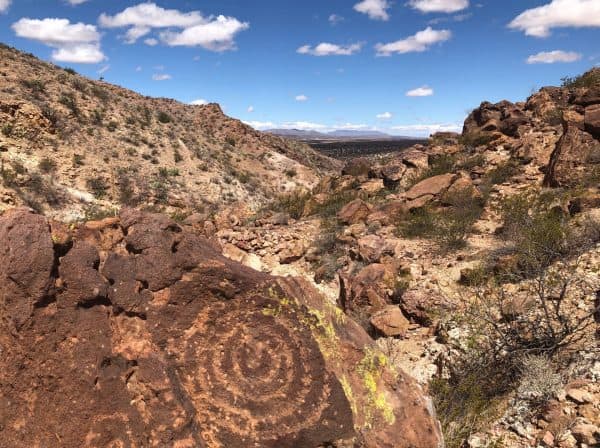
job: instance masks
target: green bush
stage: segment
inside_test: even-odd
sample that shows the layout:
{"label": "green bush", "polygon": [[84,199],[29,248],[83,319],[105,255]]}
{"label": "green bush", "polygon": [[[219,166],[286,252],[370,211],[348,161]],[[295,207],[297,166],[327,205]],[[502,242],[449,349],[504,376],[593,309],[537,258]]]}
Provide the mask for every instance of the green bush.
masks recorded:
{"label": "green bush", "polygon": [[462,145],[469,147],[475,147],[484,146],[489,144],[495,140],[495,136],[491,134],[483,132],[473,132],[471,133],[463,134],[459,140]]}
{"label": "green bush", "polygon": [[92,192],[94,196],[98,199],[102,199],[106,195],[108,188],[103,178],[99,177],[93,177],[86,181],[87,186]]}
{"label": "green bush", "polygon": [[167,113],[163,111],[159,111],[157,115],[157,120],[161,123],[165,124],[173,122],[172,121],[172,117]]}
{"label": "green bush", "polygon": [[45,93],[46,91],[46,86],[44,82],[38,79],[33,79],[31,80],[23,80],[21,81],[22,85],[31,91],[34,95]]}
{"label": "green bush", "polygon": [[593,69],[581,75],[573,77],[564,77],[561,79],[562,83],[562,87],[571,88],[592,87],[600,84],[600,70],[596,69]]}
{"label": "green bush", "polygon": [[69,109],[76,117],[78,117],[80,113],[80,111],[78,107],[76,98],[72,92],[68,92],[62,94],[59,99],[59,102]]}
{"label": "green bush", "polygon": [[304,214],[307,203],[311,197],[310,193],[301,189],[297,189],[290,193],[281,195],[269,206],[271,210],[288,213],[292,219],[300,219]]}
{"label": "green bush", "polygon": [[45,157],[40,160],[38,164],[38,168],[42,173],[46,173],[47,174],[52,172],[56,170],[56,162],[48,157]]}

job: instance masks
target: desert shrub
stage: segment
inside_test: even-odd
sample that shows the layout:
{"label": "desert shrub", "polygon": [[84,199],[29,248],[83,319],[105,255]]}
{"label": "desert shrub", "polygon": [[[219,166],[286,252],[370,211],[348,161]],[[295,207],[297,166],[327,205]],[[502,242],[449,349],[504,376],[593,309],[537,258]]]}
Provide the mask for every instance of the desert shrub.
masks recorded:
{"label": "desert shrub", "polygon": [[229,145],[235,147],[237,142],[236,141],[235,137],[231,136],[226,136],[225,138],[225,142]]}
{"label": "desert shrub", "polygon": [[535,405],[540,405],[545,403],[551,399],[561,388],[563,384],[562,376],[556,372],[556,368],[548,357],[543,355],[525,355],[521,361],[520,372],[520,379],[517,391],[519,397],[528,401]]}
{"label": "desert shrub", "polygon": [[74,89],[79,91],[83,93],[87,93],[87,86],[86,82],[78,78],[76,78],[72,80],[71,84]]}
{"label": "desert shrub", "polygon": [[119,197],[119,202],[125,205],[132,206],[136,205],[135,195],[133,182],[125,171],[119,173],[118,177],[117,182]]}
{"label": "desert shrub", "polygon": [[323,218],[328,218],[336,216],[341,209],[346,205],[359,197],[359,192],[354,189],[350,189],[333,193],[327,196],[327,197],[323,203],[315,203],[312,208],[311,213],[319,216]]}
{"label": "desert shrub", "polygon": [[175,148],[173,151],[174,161],[175,163],[179,163],[183,161],[183,157],[179,151],[179,150]]}
{"label": "desert shrub", "polygon": [[113,208],[105,208],[94,204],[89,205],[85,206],[83,211],[84,215],[84,221],[98,221],[107,218],[116,216],[118,214],[118,210]]}
{"label": "desert shrub", "polygon": [[546,123],[552,126],[557,126],[562,124],[563,111],[559,108],[555,108],[548,111],[542,116],[542,120]]}
{"label": "desert shrub", "polygon": [[180,174],[179,169],[177,168],[172,168],[160,167],[158,171],[159,177],[166,178],[179,176]]}
{"label": "desert shrub", "polygon": [[271,210],[288,213],[292,219],[300,219],[304,214],[307,203],[311,197],[310,193],[302,189],[298,189],[289,193],[281,195],[274,200],[269,206]]}
{"label": "desert shrub", "polygon": [[564,77],[561,79],[562,83],[562,87],[571,88],[592,87],[596,85],[600,85],[600,70],[591,70],[579,76],[571,77]]}
{"label": "desert shrub", "polygon": [[427,179],[427,178],[448,173],[453,172],[455,169],[457,160],[456,156],[448,154],[442,154],[431,158],[429,162],[429,167],[419,178],[415,183],[419,180]]}
{"label": "desert shrub", "polygon": [[9,123],[4,123],[0,129],[0,130],[4,136],[8,137],[12,136],[14,131],[14,127],[13,124]]}
{"label": "desert shrub", "polygon": [[37,95],[42,94],[46,92],[46,86],[44,82],[38,79],[32,79],[30,80],[23,80],[22,79],[21,84],[28,89],[35,95]]}
{"label": "desert shrub", "polygon": [[338,260],[344,253],[343,247],[339,244],[338,235],[341,230],[341,228],[336,218],[331,218],[322,220],[320,226],[321,230],[318,237],[314,240],[313,247],[315,257],[311,264],[314,271],[318,272],[318,277],[315,279],[319,282],[324,281],[330,281],[334,279],[338,271],[343,266]]}
{"label": "desert shrub", "polygon": [[52,126],[56,126],[58,124],[59,120],[59,116],[57,112],[50,106],[46,104],[45,104],[41,106],[41,110],[42,114],[52,125]]}
{"label": "desert shrub", "polygon": [[444,200],[449,206],[435,210],[431,207],[425,207],[412,211],[399,223],[398,230],[401,235],[408,238],[414,238],[419,237],[433,239],[443,250],[461,249],[466,243],[466,239],[470,233],[473,225],[481,215],[483,211],[484,202],[482,198],[474,195],[473,189],[466,189],[445,195]]}
{"label": "desert shrub", "polygon": [[100,127],[103,123],[104,117],[104,111],[100,109],[94,109],[92,112],[92,123]]}
{"label": "desert shrub", "polygon": [[77,72],[72,68],[66,67],[62,69],[67,73],[71,75],[77,75]]}
{"label": "desert shrub", "polygon": [[518,172],[518,165],[511,161],[507,161],[498,165],[487,173],[484,178],[484,181],[488,183],[493,185],[497,184],[501,184],[507,181],[512,177]]}
{"label": "desert shrub", "polygon": [[480,146],[484,146],[489,144],[496,139],[492,134],[482,132],[470,132],[472,133],[463,134],[459,140],[461,144],[467,147],[471,147],[475,148]]}
{"label": "desert shrub", "polygon": [[157,120],[161,123],[165,124],[173,122],[172,121],[172,117],[167,113],[163,111],[161,111],[157,113]]}
{"label": "desert shrub", "polygon": [[107,129],[109,132],[113,132],[117,130],[119,126],[117,122],[113,120],[111,120],[107,125]]}
{"label": "desert shrub", "polygon": [[90,90],[92,95],[93,95],[102,101],[105,102],[109,100],[110,96],[107,90],[99,86],[93,85],[92,85]]}
{"label": "desert shrub", "polygon": [[45,157],[40,160],[38,164],[38,168],[42,173],[46,173],[47,174],[52,172],[55,171],[57,166],[55,161],[47,157]]}
{"label": "desert shrub", "polygon": [[108,187],[105,181],[102,177],[95,177],[89,178],[86,182],[87,186],[92,192],[94,196],[98,199],[102,199],[107,193]]}
{"label": "desert shrub", "polygon": [[69,109],[75,116],[79,116],[80,112],[79,107],[78,109],[77,101],[73,93],[71,92],[65,92],[67,93],[62,93],[59,99],[59,102]]}
{"label": "desert shrub", "polygon": [[77,167],[85,165],[84,164],[84,156],[79,154],[74,154],[72,159],[72,163],[73,167]]}
{"label": "desert shrub", "polygon": [[484,154],[478,154],[470,157],[458,164],[458,168],[469,171],[476,167],[481,167],[486,164],[486,160]]}

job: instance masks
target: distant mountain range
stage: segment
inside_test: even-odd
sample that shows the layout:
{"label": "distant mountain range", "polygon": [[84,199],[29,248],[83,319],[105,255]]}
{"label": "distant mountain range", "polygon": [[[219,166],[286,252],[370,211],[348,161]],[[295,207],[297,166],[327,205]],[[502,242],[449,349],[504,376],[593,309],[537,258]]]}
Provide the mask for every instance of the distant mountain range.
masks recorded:
{"label": "distant mountain range", "polygon": [[414,137],[396,136],[377,131],[343,130],[336,130],[326,133],[315,131],[311,131],[295,129],[271,129],[266,131],[271,134],[293,139],[300,140],[361,140],[365,139],[372,140],[386,140],[409,139],[418,139]]}

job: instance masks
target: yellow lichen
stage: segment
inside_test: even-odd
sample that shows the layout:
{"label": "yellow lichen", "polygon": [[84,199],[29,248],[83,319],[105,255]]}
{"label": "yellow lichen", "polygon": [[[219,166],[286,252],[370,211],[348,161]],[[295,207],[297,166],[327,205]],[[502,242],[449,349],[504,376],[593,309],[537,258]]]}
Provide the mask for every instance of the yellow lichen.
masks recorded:
{"label": "yellow lichen", "polygon": [[378,392],[378,383],[382,375],[383,371],[389,363],[387,357],[381,353],[377,353],[373,349],[369,348],[365,350],[365,355],[357,367],[357,371],[361,378],[367,394],[367,401],[364,407],[363,412],[365,419],[365,428],[371,428],[374,419],[373,410],[377,410],[386,422],[391,425],[395,422],[395,417],[392,406],[388,402],[383,392]]}

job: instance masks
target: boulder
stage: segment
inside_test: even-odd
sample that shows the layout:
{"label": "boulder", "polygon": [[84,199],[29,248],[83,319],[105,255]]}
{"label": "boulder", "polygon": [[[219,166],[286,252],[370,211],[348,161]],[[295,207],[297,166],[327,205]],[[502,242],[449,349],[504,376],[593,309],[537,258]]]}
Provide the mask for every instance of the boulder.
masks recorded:
{"label": "boulder", "polygon": [[357,177],[368,177],[369,174],[372,168],[372,164],[370,160],[366,158],[362,157],[353,158],[346,162],[342,170],[342,175],[347,175]]}
{"label": "boulder", "polygon": [[346,224],[354,224],[366,220],[371,211],[371,206],[362,200],[360,199],[356,199],[345,205],[337,214],[339,220]]}
{"label": "boulder", "polygon": [[563,133],[550,157],[550,160],[545,172],[544,185],[552,187],[574,187],[582,184],[592,170],[600,164],[600,159],[595,155],[600,154],[600,141],[595,139],[592,135],[584,131],[585,117],[574,111],[568,111],[563,114]]}
{"label": "boulder", "polygon": [[434,176],[426,179],[418,183],[408,190],[405,194],[406,197],[409,201],[428,195],[438,196],[445,192],[450,186],[456,178],[456,175],[450,173]]}
{"label": "boulder", "polygon": [[575,438],[579,443],[584,444],[591,447],[600,445],[600,428],[597,426],[580,419],[570,428],[571,432]]}
{"label": "boulder", "polygon": [[404,316],[397,305],[390,305],[373,314],[370,319],[370,322],[377,332],[387,337],[401,336],[401,337],[405,336],[408,330],[410,323]]}
{"label": "boulder", "polygon": [[586,107],[585,111],[584,120],[585,130],[598,140],[600,140],[600,104],[596,104],[591,106]]}
{"label": "boulder", "polygon": [[295,241],[287,244],[278,254],[279,260],[281,264],[289,264],[299,260],[303,257],[306,252],[306,246],[299,241]]}
{"label": "boulder", "polygon": [[423,151],[413,149],[402,153],[401,156],[402,163],[409,167],[422,171],[426,170],[429,166],[429,159],[428,154]]}
{"label": "boulder", "polygon": [[394,247],[385,239],[376,235],[366,235],[366,236],[359,238],[357,242],[358,248],[358,254],[361,260],[367,263],[378,263],[383,255],[394,255]]}
{"label": "boulder", "polygon": [[270,277],[224,257],[209,241],[165,217],[128,210],[122,213],[115,227],[72,229],[72,247],[54,247],[46,218],[24,211],[10,212],[0,218],[0,397],[0,438],[2,446],[126,447],[219,447],[312,448],[329,445],[382,448],[393,447],[437,448],[444,443],[430,401],[408,375],[387,369],[388,362],[362,328],[340,312],[303,279]]}

